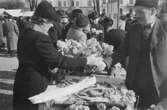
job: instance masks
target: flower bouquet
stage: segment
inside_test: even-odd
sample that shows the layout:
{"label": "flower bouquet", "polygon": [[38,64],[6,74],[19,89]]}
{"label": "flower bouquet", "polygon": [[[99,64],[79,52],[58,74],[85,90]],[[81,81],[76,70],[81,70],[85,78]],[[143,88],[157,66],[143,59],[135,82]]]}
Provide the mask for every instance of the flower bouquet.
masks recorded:
{"label": "flower bouquet", "polygon": [[103,57],[105,57],[111,55],[113,52],[113,46],[111,45],[105,44],[107,43],[101,43],[101,44],[94,38],[92,38],[88,40],[87,41],[86,43],[82,43],[72,40],[65,40],[65,42],[63,41],[58,40],[57,45],[59,51],[64,55],[73,57],[76,56],[82,56],[86,57],[92,55]]}

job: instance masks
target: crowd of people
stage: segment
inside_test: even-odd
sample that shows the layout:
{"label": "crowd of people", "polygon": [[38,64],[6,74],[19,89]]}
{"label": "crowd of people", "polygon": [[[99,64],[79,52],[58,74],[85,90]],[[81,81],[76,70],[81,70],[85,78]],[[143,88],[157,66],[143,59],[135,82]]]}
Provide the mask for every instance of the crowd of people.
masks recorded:
{"label": "crowd of people", "polygon": [[[75,9],[70,13],[65,12],[67,11],[62,10],[58,10],[55,12],[56,14],[53,21],[53,26],[48,30],[51,37],[55,44],[57,40],[60,40],[71,39],[79,41],[83,41],[83,42],[93,37],[100,41],[103,41],[115,46],[115,49],[117,49],[125,36],[125,33],[134,19],[131,19],[132,13],[130,12],[126,15],[120,15],[120,21],[124,21],[120,23],[118,29],[114,29],[113,26],[113,22],[112,18],[108,17],[104,14],[100,15],[96,12],[95,11],[87,15],[85,15],[81,9]],[[18,39],[27,28],[32,28],[34,23],[33,23],[37,17],[36,16],[30,17],[21,17],[15,18],[11,16],[7,16],[3,17],[1,15],[0,20],[0,49],[2,50],[6,48],[7,46],[8,55],[11,56],[16,56],[17,50],[17,45]],[[46,10],[40,9],[41,10],[45,11]],[[127,24],[125,27],[125,23]]]}
{"label": "crowd of people", "polygon": [[[167,69],[167,41],[167,2],[163,2],[158,5],[158,0],[136,0],[134,10],[130,9],[129,13],[124,16],[120,10],[120,23],[117,29],[113,28],[113,22],[112,18],[108,17],[104,14],[100,16],[97,12],[93,12],[88,15],[84,14],[81,9],[74,9],[70,14],[63,10],[55,10],[49,2],[43,0],[37,7],[32,17],[20,17],[16,19],[10,17],[0,18],[0,45],[2,50],[6,44],[9,56],[17,56],[19,61],[19,66],[16,74],[14,86],[13,106],[14,110],[38,110],[38,105],[34,105],[27,99],[30,97],[44,91],[50,83],[52,75],[49,71],[50,64],[51,66],[64,69],[78,71],[83,71],[87,65],[96,66],[98,70],[102,70],[105,68],[110,68],[119,61],[124,66],[127,71],[126,84],[127,88],[133,90],[139,98],[138,108],[142,110],[146,110],[153,104],[157,105],[154,109],[150,108],[152,110],[159,110],[158,107],[163,110],[167,109]],[[64,56],[57,51],[57,40],[65,41],[67,39],[71,39],[84,44],[89,39],[93,37],[95,38],[100,42],[104,42],[114,46],[114,52],[110,58],[104,59],[98,57],[92,56],[86,58],[84,57],[70,57]]]}

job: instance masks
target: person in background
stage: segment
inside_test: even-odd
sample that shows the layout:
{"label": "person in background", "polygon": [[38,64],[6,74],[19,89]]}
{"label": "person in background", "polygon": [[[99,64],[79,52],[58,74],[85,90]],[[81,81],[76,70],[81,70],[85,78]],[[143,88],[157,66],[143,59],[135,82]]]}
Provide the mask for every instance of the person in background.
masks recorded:
{"label": "person in background", "polygon": [[60,40],[65,41],[67,32],[66,33],[67,29],[67,25],[69,24],[68,17],[68,16],[64,10],[57,10],[56,13],[58,16],[57,20],[56,17],[53,24],[53,27],[50,28],[48,34],[49,32],[49,35],[51,38],[54,44],[55,48],[57,48],[57,40]]}
{"label": "person in background", "polygon": [[[50,65],[51,65],[58,68],[69,70],[84,71],[86,65],[98,66],[96,67],[101,70],[105,68],[105,65],[101,58],[91,56],[86,58],[80,57],[75,57],[73,58],[64,56],[60,53],[57,50],[54,46],[52,40],[49,35],[48,31],[53,25],[53,23],[58,16],[56,14],[55,10],[50,3],[46,1],[42,1],[37,7],[34,14],[32,18],[33,28],[29,28],[25,30],[23,34],[19,37],[18,46],[18,56],[19,66],[16,73],[13,91],[13,110],[38,110],[38,105],[36,104],[33,105],[28,98],[30,97],[38,94],[45,91],[48,85],[51,83],[52,75],[49,71],[49,69]],[[103,64],[100,66],[96,65],[98,64]]]}
{"label": "person in background", "polygon": [[72,10],[72,11],[70,15],[70,20],[69,18],[70,22],[70,23],[75,24],[76,18],[79,16],[77,15],[84,14],[82,10],[80,9],[76,9]]}
{"label": "person in background", "polygon": [[126,16],[125,30],[125,31],[129,31],[129,30],[133,24],[135,20],[134,17],[134,11],[131,7],[129,11],[129,12]]}
{"label": "person in background", "polygon": [[67,34],[67,39],[77,40],[75,41],[77,41],[85,44],[87,40],[87,35],[83,32],[85,28],[86,29],[88,26],[89,28],[89,22],[90,24],[88,17],[84,15],[80,14],[82,15],[78,15],[78,17],[76,19],[75,25],[72,26],[69,30]]}
{"label": "person in background", "polygon": [[60,21],[62,29],[62,35],[61,39],[64,40],[66,39],[66,37],[68,30],[67,32],[68,28],[67,30],[69,22],[69,18],[67,14],[67,12],[66,14],[65,12],[61,14],[61,20]]}
{"label": "person in background", "polygon": [[125,22],[125,17],[121,17],[121,15],[119,18],[118,29],[125,30],[126,20]]}
{"label": "person in background", "polygon": [[3,18],[4,17],[0,16],[0,50],[3,50],[5,47],[4,37],[3,30]]}
{"label": "person in background", "polygon": [[92,38],[90,37],[95,37],[97,40],[102,41],[103,41],[103,36],[104,38],[103,34],[104,28],[100,23],[99,20],[100,22],[100,17],[97,12],[93,12],[87,16],[89,17],[91,24],[91,35],[88,37]]}
{"label": "person in background", "polygon": [[122,7],[121,9],[120,7],[120,17],[123,17],[124,16],[123,11]]}
{"label": "person in background", "polygon": [[89,23],[83,30],[83,31],[87,36],[91,31],[91,25]]}
{"label": "person in background", "polygon": [[57,40],[63,40],[62,37],[62,32],[63,28],[60,22],[61,18],[61,13],[64,13],[64,10],[57,10],[56,13],[57,16],[55,17],[53,21],[53,25],[48,31],[48,33],[50,37],[51,38],[53,43],[55,47],[56,49],[57,47]]}
{"label": "person in background", "polygon": [[100,16],[102,19],[106,17],[107,17],[106,12],[106,11],[107,10],[103,9],[101,14],[100,15]]}
{"label": "person in background", "polygon": [[8,52],[11,57],[16,56],[17,50],[17,45],[19,33],[19,30],[15,20],[11,19],[13,18],[9,18],[5,20],[5,22],[3,26],[4,32],[4,36],[6,36],[7,42],[7,44]]}
{"label": "person in background", "polygon": [[91,22],[91,28],[94,29],[99,30],[103,30],[103,26],[99,23],[100,17],[96,12],[94,12],[88,16]]}
{"label": "person in background", "polygon": [[167,1],[165,0],[161,0],[161,2],[159,4],[159,10],[160,10],[158,14],[158,16],[161,20],[166,21],[167,21]]}
{"label": "person in background", "polygon": [[75,25],[76,19],[76,18],[82,14],[83,14],[82,10],[80,9],[76,9],[72,10],[72,11],[69,15],[69,22],[66,26],[64,32],[65,30],[65,35],[66,37],[69,29],[70,29],[72,25]]}
{"label": "person in background", "polygon": [[102,24],[104,28],[104,35],[106,33],[110,30],[111,30],[113,25],[113,21],[110,17],[106,17],[105,19],[104,17],[104,21],[103,19]]}
{"label": "person in background", "polygon": [[33,26],[31,22],[31,17],[26,17],[20,16],[17,20],[17,24],[19,31],[19,36],[23,35],[21,34],[25,32],[23,31],[28,28],[32,28]]}
{"label": "person in background", "polygon": [[103,22],[104,26],[104,42],[110,44],[108,45],[113,45],[114,47],[114,51],[118,51],[120,48],[121,42],[122,44],[124,37],[125,39],[125,31],[124,31],[120,29],[114,29],[112,28],[113,22],[113,20],[112,19],[107,17],[108,18],[105,18]]}
{"label": "person in background", "polygon": [[63,40],[64,41],[66,39],[67,29],[66,30],[68,23],[69,25],[69,19],[67,13],[63,10],[58,10],[57,13],[58,14],[60,18],[59,17],[60,20],[56,23],[54,23],[54,26],[57,31],[57,35],[59,40]]}

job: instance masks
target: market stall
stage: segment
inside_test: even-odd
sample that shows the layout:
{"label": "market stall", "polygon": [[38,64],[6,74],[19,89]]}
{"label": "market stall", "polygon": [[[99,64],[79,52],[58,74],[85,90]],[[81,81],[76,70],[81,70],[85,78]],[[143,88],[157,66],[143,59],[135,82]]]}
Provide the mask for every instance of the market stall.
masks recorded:
{"label": "market stall", "polygon": [[[65,77],[60,80],[59,82],[55,82],[53,85],[49,85],[47,89],[42,93],[41,93],[29,98],[30,101],[34,104],[39,104],[39,110],[56,110],[60,109],[79,110],[87,110],[91,109],[102,110],[134,110],[134,105],[136,101],[136,97],[134,92],[126,88],[125,84],[126,72],[124,68],[123,69],[121,65],[122,64],[118,63],[116,65],[112,67],[110,71],[99,71],[101,72],[94,71],[94,67],[90,69],[90,68],[82,73],[71,71],[67,73],[66,73]],[[81,56],[86,57],[91,55],[98,56],[102,58],[105,58],[109,56],[113,53],[113,47],[110,45],[103,43],[99,43],[96,39],[92,38],[92,39],[88,40],[86,44],[79,43],[75,41],[71,40],[62,41],[58,41],[57,44],[58,47],[60,52],[64,55],[71,57],[77,56]],[[57,72],[58,68],[51,68],[51,72]]]}

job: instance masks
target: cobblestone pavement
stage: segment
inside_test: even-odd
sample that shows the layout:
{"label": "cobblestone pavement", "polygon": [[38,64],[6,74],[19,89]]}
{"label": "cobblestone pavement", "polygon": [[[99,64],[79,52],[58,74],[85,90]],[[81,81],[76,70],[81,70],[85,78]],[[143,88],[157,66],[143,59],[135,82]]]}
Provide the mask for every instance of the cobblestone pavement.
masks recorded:
{"label": "cobblestone pavement", "polygon": [[12,103],[13,87],[14,79],[16,70],[18,66],[18,61],[16,57],[9,57],[5,54],[0,54],[0,110],[12,110]]}
{"label": "cobblestone pavement", "polygon": [[0,71],[11,71],[16,70],[18,66],[18,62],[16,57],[0,57]]}

